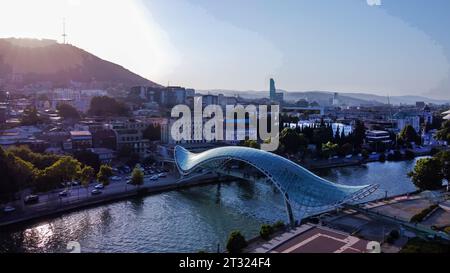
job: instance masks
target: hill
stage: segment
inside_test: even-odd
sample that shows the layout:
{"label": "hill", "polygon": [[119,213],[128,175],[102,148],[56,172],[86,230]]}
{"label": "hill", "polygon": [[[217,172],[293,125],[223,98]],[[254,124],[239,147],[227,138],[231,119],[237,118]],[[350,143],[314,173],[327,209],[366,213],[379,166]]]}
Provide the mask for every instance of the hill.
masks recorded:
{"label": "hill", "polygon": [[102,59],[84,50],[69,44],[60,44],[53,40],[23,39],[10,38],[6,39],[0,39],[0,85],[5,87],[19,89],[29,85],[44,84],[54,87],[65,87],[75,84],[93,84],[98,87],[129,87],[135,85],[142,85],[159,86],[159,85],[132,72],[119,65],[113,63]]}

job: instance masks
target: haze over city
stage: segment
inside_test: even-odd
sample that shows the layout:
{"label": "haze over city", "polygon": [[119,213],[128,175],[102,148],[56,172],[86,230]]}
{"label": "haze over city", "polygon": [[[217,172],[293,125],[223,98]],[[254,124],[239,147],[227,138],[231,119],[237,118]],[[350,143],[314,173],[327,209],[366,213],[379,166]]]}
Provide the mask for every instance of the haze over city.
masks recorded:
{"label": "haze over city", "polygon": [[70,0],[66,1],[50,0],[33,1],[19,0],[0,0],[0,24],[9,27],[0,29],[0,37],[23,37],[57,39],[62,42],[62,23],[64,17],[66,22],[67,41],[104,59],[117,63],[146,78],[161,84],[189,86],[198,89],[268,90],[267,82],[270,77],[276,78],[280,89],[291,91],[323,90],[345,92],[362,92],[380,95],[417,95],[448,99],[450,87],[450,38],[446,31],[450,22],[446,12],[450,7],[450,2],[443,0],[434,1],[431,6],[428,1],[412,0],[368,1],[364,0],[334,1],[223,1],[190,0],[184,1],[142,1]]}

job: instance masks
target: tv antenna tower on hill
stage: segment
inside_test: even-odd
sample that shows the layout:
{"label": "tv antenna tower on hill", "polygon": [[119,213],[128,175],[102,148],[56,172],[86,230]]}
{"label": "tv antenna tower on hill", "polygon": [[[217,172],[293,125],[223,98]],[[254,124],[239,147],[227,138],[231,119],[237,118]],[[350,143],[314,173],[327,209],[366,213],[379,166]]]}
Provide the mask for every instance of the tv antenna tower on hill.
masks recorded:
{"label": "tv antenna tower on hill", "polygon": [[66,28],[65,19],[64,17],[63,19],[63,31],[62,35],[63,39],[63,44],[66,44],[66,38],[67,36],[65,26]]}

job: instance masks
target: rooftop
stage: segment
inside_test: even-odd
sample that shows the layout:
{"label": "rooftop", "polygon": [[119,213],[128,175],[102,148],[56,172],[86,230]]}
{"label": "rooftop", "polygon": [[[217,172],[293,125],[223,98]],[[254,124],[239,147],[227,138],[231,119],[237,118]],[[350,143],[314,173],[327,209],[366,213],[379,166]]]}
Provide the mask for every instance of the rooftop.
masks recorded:
{"label": "rooftop", "polygon": [[91,136],[91,132],[87,131],[70,131],[71,136]]}

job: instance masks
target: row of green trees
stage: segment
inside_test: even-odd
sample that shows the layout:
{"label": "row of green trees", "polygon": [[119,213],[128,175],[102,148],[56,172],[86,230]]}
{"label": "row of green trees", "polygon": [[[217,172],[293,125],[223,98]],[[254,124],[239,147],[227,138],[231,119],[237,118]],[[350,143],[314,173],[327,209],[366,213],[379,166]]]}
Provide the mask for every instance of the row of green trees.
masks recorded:
{"label": "row of green trees", "polygon": [[293,128],[287,127],[283,128],[280,134],[280,146],[279,151],[282,153],[296,154],[300,152],[304,156],[310,143],[316,145],[316,152],[318,156],[327,158],[328,157],[335,154],[344,155],[349,154],[355,151],[360,151],[365,137],[365,128],[363,123],[357,120],[355,124],[355,128],[351,134],[345,134],[343,128],[342,129],[338,127],[334,134],[331,124],[326,124],[323,120],[319,123],[311,126],[306,126]]}
{"label": "row of green trees", "polygon": [[109,184],[109,179],[112,175],[112,170],[110,166],[104,165],[100,167],[98,172],[91,166],[82,163],[70,156],[62,156],[47,154],[41,154],[33,152],[25,146],[15,147],[5,150],[0,147],[0,172],[3,176],[0,180],[0,197],[3,201],[11,199],[15,193],[25,188],[30,187],[39,192],[44,192],[52,189],[59,188],[62,184],[69,185],[69,182],[76,179],[86,186],[95,178],[106,185]]}

